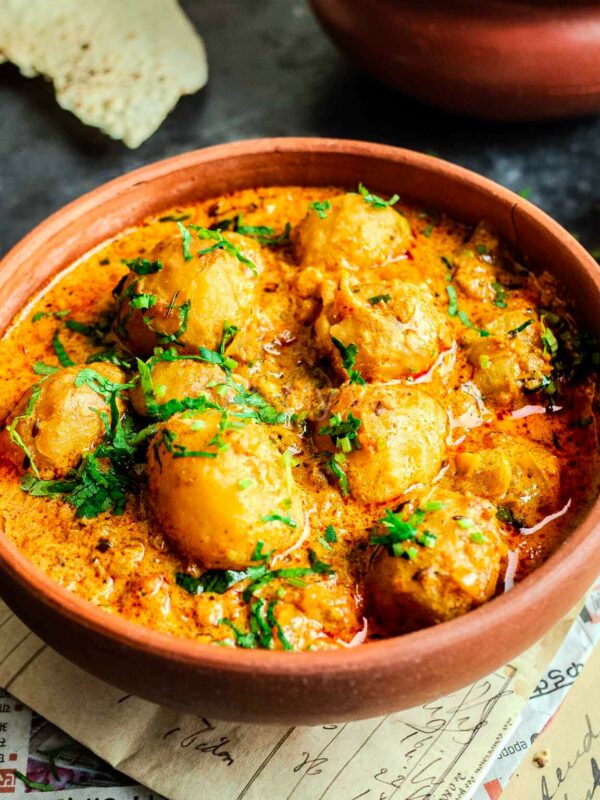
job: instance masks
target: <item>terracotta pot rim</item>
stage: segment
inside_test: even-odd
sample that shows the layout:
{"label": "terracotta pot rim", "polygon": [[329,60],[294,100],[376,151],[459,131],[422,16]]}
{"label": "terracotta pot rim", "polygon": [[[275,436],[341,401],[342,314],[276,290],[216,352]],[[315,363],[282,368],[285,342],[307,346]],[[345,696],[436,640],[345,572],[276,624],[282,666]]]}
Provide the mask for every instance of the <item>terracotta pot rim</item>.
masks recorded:
{"label": "terracotta pot rim", "polygon": [[[6,564],[19,583],[83,627],[94,630],[138,651],[155,654],[171,661],[238,672],[260,671],[263,675],[297,675],[303,672],[329,674],[365,671],[401,652],[405,661],[408,652],[415,651],[415,663],[424,656],[438,657],[448,648],[464,645],[465,640],[474,641],[489,627],[516,624],[551,592],[560,592],[561,587],[593,560],[597,560],[600,549],[600,527],[592,518],[600,516],[600,498],[597,498],[584,519],[567,540],[545,563],[512,590],[458,619],[416,632],[347,649],[296,653],[222,648],[161,633],[106,612],[60,586],[29,561],[4,534],[0,532],[0,562]],[[70,203],[50,216],[13,247],[0,263],[0,288],[10,262],[24,260],[44,242],[50,242],[58,231],[124,191],[176,171],[235,156],[284,152],[305,155],[311,153],[365,156],[408,163],[458,181],[511,206],[546,229],[564,245],[600,286],[599,268],[595,261],[571,235],[541,210],[507,189],[467,169],[421,153],[385,145],[349,140],[290,137],[241,141],[192,151],[147,165],[104,184]]]}

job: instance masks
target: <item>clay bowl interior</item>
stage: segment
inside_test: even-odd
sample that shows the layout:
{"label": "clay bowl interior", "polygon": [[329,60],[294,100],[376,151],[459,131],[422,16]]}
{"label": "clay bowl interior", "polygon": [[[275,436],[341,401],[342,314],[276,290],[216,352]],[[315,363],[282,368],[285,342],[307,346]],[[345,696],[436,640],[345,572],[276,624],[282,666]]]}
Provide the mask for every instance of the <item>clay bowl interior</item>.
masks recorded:
{"label": "clay bowl interior", "polygon": [[[340,651],[292,653],[221,648],[168,637],[109,614],[58,586],[35,567],[0,532],[0,595],[29,627],[50,645],[84,669],[132,694],[172,707],[217,718],[276,723],[312,724],[369,717],[409,707],[464,686],[497,668],[527,648],[568,611],[600,572],[600,502],[554,556],[513,590],[461,618],[404,636]],[[529,202],[475,174],[427,155],[375,144],[321,139],[267,139],[207,148],[150,165],[100,187],[56,213],[23,239],[0,263],[0,330],[4,330],[24,303],[54,275],[94,247],[151,214],[172,206],[246,187],[291,184],[355,186],[360,179],[376,193],[396,193],[427,208],[437,208],[468,224],[486,218],[533,267],[543,267],[555,273],[574,297],[586,324],[600,337],[600,278],[598,265],[570,235]]]}
{"label": "clay bowl interior", "polygon": [[366,0],[311,0],[312,6],[325,31],[352,61],[400,92],[444,109],[483,118],[506,120],[534,120],[600,111],[600,2],[541,0]]}

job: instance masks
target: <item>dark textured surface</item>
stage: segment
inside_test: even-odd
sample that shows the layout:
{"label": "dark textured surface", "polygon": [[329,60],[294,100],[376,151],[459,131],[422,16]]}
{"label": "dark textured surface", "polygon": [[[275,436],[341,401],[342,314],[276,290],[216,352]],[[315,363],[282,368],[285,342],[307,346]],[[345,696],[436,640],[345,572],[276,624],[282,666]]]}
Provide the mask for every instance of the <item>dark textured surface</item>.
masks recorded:
{"label": "dark textured surface", "polygon": [[182,4],[206,40],[211,76],[207,88],[195,96],[184,98],[154,136],[134,152],[87,127],[56,105],[51,87],[41,79],[23,79],[12,65],[0,66],[0,216],[0,249],[2,253],[48,214],[93,187],[128,170],[182,151],[230,140],[277,135],[319,135],[367,139],[432,152],[473,169],[513,189],[531,188],[531,199],[578,235],[588,247],[600,247],[600,117],[533,126],[492,125],[453,117],[420,106],[386,90],[367,77],[359,75],[341,58],[318,28],[304,2],[298,0],[189,0]]}

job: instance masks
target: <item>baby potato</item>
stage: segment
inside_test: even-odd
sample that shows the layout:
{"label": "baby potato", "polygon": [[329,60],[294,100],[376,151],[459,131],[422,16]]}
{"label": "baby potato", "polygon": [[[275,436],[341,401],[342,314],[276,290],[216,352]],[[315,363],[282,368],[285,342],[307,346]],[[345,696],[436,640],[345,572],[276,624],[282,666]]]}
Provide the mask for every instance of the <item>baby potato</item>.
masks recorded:
{"label": "baby potato", "polygon": [[483,220],[477,226],[469,239],[464,246],[452,259],[455,270],[453,280],[466,295],[475,300],[493,301],[496,296],[494,285],[497,279],[497,269],[502,263],[499,238],[491,226]]}
{"label": "baby potato", "polygon": [[450,344],[446,317],[435,305],[432,293],[426,283],[411,283],[395,280],[388,283],[353,285],[345,276],[336,290],[332,304],[326,304],[315,325],[317,341],[321,349],[330,356],[338,372],[347,378],[339,348],[334,343],[334,339],[346,347],[352,344],[358,347],[354,367],[366,381],[385,381],[427,371],[440,353],[440,344]]}
{"label": "baby potato", "polygon": [[[387,634],[399,633],[452,619],[489,600],[495,592],[502,564],[507,552],[496,516],[496,508],[488,501],[478,497],[439,490],[430,495],[413,515],[388,513],[377,529],[374,540],[383,542],[372,563],[367,579],[371,610]],[[406,521],[413,529],[413,538],[401,538],[407,535]]]}
{"label": "baby potato", "polygon": [[[134,266],[122,285],[116,288],[118,307],[115,329],[123,345],[138,356],[149,357],[157,345],[174,345],[181,353],[197,353],[200,345],[214,350],[221,340],[225,321],[239,327],[247,323],[256,297],[256,277],[254,272],[262,268],[259,246],[252,240],[234,233],[228,234],[225,241],[236,248],[236,253],[222,248],[208,250],[219,240],[200,239],[190,230],[190,241],[177,236],[167,238],[158,243],[148,256],[148,262],[160,265],[159,270],[139,275]],[[210,251],[199,255],[202,250]],[[240,260],[240,256],[250,262]]]}
{"label": "baby potato", "polygon": [[494,403],[499,406],[506,406],[514,403],[522,397],[524,391],[534,391],[547,383],[552,369],[549,357],[543,352],[541,338],[541,326],[537,316],[533,311],[518,310],[502,314],[485,326],[490,336],[482,337],[470,331],[465,338],[466,354],[474,369],[473,380],[481,392],[483,399]]}
{"label": "baby potato", "polygon": [[303,268],[315,267],[334,271],[340,267],[352,270],[360,270],[394,260],[405,252],[410,240],[411,232],[408,220],[391,207],[377,208],[370,204],[359,194],[349,193],[332,198],[321,205],[320,210],[311,207],[305,217],[297,227],[294,236],[294,246],[296,257]]}
{"label": "baby potato", "polygon": [[148,457],[149,473],[148,492],[155,519],[165,533],[182,553],[209,568],[242,569],[248,566],[259,542],[263,541],[263,551],[282,553],[301,537],[304,527],[304,514],[301,499],[286,459],[271,439],[268,426],[252,422],[246,424],[236,419],[234,414],[226,415],[216,411],[197,415],[178,415],[164,425],[150,444]]}
{"label": "baby potato", "polygon": [[[20,468],[24,468],[26,458],[30,460],[29,468],[34,472],[38,471],[42,479],[62,478],[78,465],[83,455],[92,451],[104,438],[105,426],[100,414],[105,413],[110,420],[110,407],[105,395],[98,392],[83,379],[87,376],[93,384],[95,375],[99,381],[105,380],[114,384],[126,383],[126,377],[122,370],[109,363],[98,363],[88,366],[74,366],[61,369],[35,384],[25,392],[15,409],[7,419],[5,428],[0,434],[0,454]],[[123,409],[123,402],[119,398],[117,402],[120,413]]]}
{"label": "baby potato", "polygon": [[[399,385],[361,385],[349,384],[339,390],[330,408],[330,417],[319,429],[324,446],[333,447],[336,443],[348,452],[341,458],[351,495],[360,502],[373,504],[390,502],[399,498],[415,484],[428,484],[439,472],[445,453],[445,439],[447,431],[447,417],[442,407],[425,390]],[[355,437],[346,441],[335,436],[336,422],[348,423],[358,419]],[[325,434],[324,430],[331,430],[333,434]]]}
{"label": "baby potato", "polygon": [[543,447],[529,440],[514,436],[499,435],[491,437],[477,452],[463,452],[456,455],[456,484],[459,489],[477,494],[511,510],[515,518],[528,527],[539,521],[540,512],[554,510],[557,504],[560,481],[560,469],[558,459]]}
{"label": "baby potato", "polygon": [[[218,365],[182,358],[175,360],[159,360],[149,366],[153,389],[156,402],[161,405],[173,400],[182,400],[186,398],[195,398],[205,395],[210,402],[221,402],[224,397],[215,390],[219,387],[225,388],[223,371]],[[130,392],[130,400],[137,413],[143,416],[152,416],[148,411],[145,394],[140,381]],[[225,394],[231,395],[233,391],[229,389]]]}
{"label": "baby potato", "polygon": [[[284,636],[294,650],[317,649],[328,648],[339,642],[349,643],[361,629],[362,623],[356,601],[348,586],[339,585],[333,580],[307,584],[305,589],[293,590],[287,587],[284,598],[278,601],[274,607],[274,616],[281,627]],[[275,635],[275,647],[281,648],[281,638]]]}

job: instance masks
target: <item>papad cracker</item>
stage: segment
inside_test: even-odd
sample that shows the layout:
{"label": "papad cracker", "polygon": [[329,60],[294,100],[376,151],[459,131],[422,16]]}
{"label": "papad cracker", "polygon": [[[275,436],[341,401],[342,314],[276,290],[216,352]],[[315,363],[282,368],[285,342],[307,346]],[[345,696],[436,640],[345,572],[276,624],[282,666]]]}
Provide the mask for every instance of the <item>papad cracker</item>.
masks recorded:
{"label": "papad cracker", "polygon": [[155,131],[182,95],[194,93],[205,85],[207,78],[207,65],[204,47],[201,39],[175,0],[3,0],[0,12],[0,56],[15,63],[23,75],[30,77],[41,74],[53,81],[58,103],[86,124],[97,127],[112,138],[121,139],[130,147],[137,147]]}

